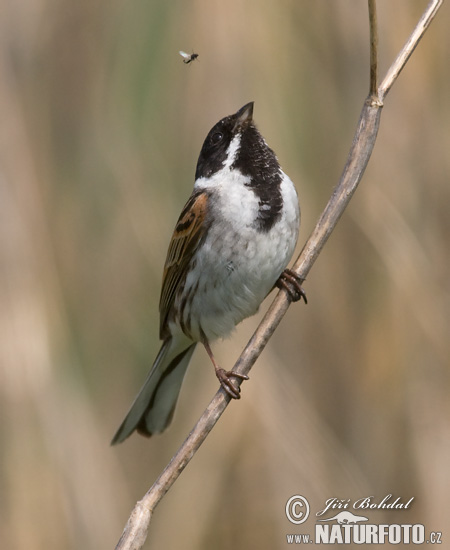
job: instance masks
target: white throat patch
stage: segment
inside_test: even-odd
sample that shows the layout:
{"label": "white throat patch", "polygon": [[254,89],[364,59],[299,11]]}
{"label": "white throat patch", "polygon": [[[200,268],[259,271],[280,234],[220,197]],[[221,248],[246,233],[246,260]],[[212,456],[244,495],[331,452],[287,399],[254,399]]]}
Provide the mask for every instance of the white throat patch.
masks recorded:
{"label": "white throat patch", "polygon": [[234,136],[229,145],[227,151],[227,158],[224,164],[224,168],[230,169],[236,159],[237,154],[240,148],[241,138],[241,134],[240,132]]}

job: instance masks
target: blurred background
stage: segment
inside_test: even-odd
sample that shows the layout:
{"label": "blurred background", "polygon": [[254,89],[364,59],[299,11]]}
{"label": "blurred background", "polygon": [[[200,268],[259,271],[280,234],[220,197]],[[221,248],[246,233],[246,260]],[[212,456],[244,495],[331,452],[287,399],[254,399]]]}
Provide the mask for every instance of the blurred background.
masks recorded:
{"label": "blurred background", "polygon": [[[1,0],[0,33],[0,538],[8,550],[112,549],[116,545],[131,510],[170,459],[219,387],[206,353],[198,348],[191,363],[171,430],[150,440],[135,435],[117,448],[108,445],[158,352],[158,301],[165,253],[177,216],[191,192],[197,158],[205,136],[214,123],[253,99],[258,126],[297,187],[303,215],[298,252],[312,229],[342,171],[368,86],[368,20],[366,3],[352,0],[214,1],[25,0],[16,3]],[[286,547],[286,533],[313,533],[315,518],[298,527],[287,522],[284,505],[293,494],[307,496],[314,516],[328,498],[355,499],[373,495],[379,501],[388,494],[415,501],[408,511],[370,511],[371,523],[420,523],[448,538],[448,491],[450,484],[450,288],[450,131],[449,6],[445,4],[386,100],[377,143],[362,184],[304,284],[309,303],[292,306],[241,390],[243,399],[231,404],[201,449],[156,511],[145,548],[190,549],[272,549]],[[379,0],[380,71],[383,76],[428,2]],[[222,365],[231,366],[258,323],[258,315],[240,325],[231,339],[212,346]],[[198,60],[185,66],[177,51],[198,52]]]}

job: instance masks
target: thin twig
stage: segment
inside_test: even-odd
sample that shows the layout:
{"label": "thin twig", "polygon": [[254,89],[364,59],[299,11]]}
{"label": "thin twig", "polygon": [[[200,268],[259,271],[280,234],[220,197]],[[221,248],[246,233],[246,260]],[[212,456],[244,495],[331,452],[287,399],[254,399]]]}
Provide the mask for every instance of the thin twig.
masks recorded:
{"label": "thin twig", "polygon": [[[364,103],[351,149],[341,178],[293,268],[300,278],[304,280],[349,202],[361,179],[375,144],[384,98],[390,89],[437,12],[443,0],[432,0],[401,52],[389,70],[377,93],[377,38],[375,0],[368,0],[369,6],[371,31],[370,82],[370,93]],[[231,400],[220,388],[193,429],[178,451],[147,493],[135,506],[115,550],[140,550],[144,544],[152,514],[157,505],[179,476],[210,432]],[[243,374],[248,373],[286,312],[290,304],[285,292],[280,290],[269,309],[232,370]]]}
{"label": "thin twig", "polygon": [[375,97],[377,92],[378,54],[378,28],[377,24],[376,1],[374,0],[368,0],[370,32],[370,85],[369,92],[371,96]]}
{"label": "thin twig", "polygon": [[420,41],[442,4],[444,0],[431,0],[428,5],[421,18],[394,62],[389,69],[378,90],[378,96],[380,101],[382,102],[390,90],[393,84],[406,64],[409,58]]}

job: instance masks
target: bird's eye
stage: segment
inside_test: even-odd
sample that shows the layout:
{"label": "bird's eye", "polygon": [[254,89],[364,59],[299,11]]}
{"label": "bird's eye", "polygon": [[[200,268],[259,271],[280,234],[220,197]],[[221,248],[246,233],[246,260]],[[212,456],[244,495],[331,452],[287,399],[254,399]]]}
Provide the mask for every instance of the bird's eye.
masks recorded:
{"label": "bird's eye", "polygon": [[217,145],[223,139],[224,135],[222,132],[215,132],[211,137],[211,141],[212,145]]}

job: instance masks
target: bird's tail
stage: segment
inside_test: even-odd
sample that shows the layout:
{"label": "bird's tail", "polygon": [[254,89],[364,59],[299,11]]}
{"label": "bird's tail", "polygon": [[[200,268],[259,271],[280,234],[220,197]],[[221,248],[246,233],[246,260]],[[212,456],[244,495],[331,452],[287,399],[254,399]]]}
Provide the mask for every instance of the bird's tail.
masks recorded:
{"label": "bird's tail", "polygon": [[127,415],[111,441],[112,445],[122,442],[136,430],[141,434],[149,437],[153,434],[163,432],[171,422],[185,373],[196,345],[195,343],[177,342],[175,338],[170,338],[163,343],[151,370],[143,386],[134,401]]}

